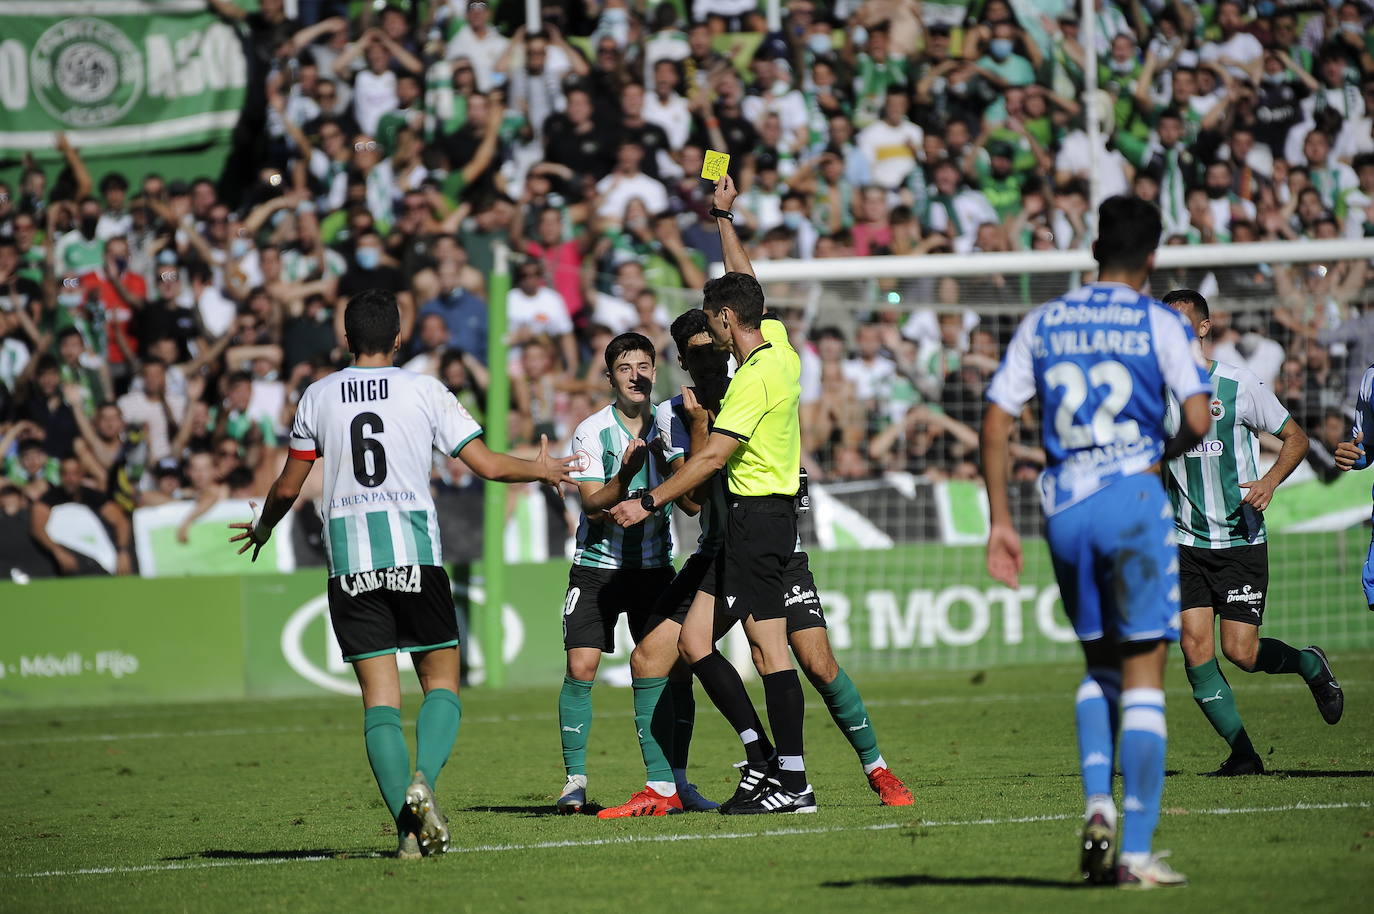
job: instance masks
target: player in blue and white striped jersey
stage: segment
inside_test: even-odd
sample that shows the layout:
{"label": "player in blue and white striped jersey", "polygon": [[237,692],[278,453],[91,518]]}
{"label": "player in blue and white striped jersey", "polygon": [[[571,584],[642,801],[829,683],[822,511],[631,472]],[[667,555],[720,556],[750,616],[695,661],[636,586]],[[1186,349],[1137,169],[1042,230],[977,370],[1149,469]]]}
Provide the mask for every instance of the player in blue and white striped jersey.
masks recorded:
{"label": "player in blue and white striped jersey", "polygon": [[[1161,803],[1166,732],[1162,686],[1166,643],[1179,637],[1179,594],[1173,516],[1159,476],[1159,463],[1195,444],[1211,425],[1207,410],[1211,389],[1194,332],[1175,312],[1139,291],[1146,284],[1161,231],[1159,210],[1138,198],[1112,197],[1101,205],[1093,254],[1099,265],[1099,280],[1034,309],[1021,323],[990,386],[981,439],[990,514],[987,566],[993,578],[1017,588],[1023,561],[1020,540],[1011,522],[1007,480],[1012,426],[1033,395],[1039,398],[1040,427],[1049,463],[1040,484],[1050,551],[1063,602],[1085,651],[1087,674],[1078,689],[1077,719],[1086,804],[1081,870],[1085,880],[1140,886],[1185,884],[1187,880],[1150,851]],[[1120,763],[1124,779],[1126,816],[1116,861],[1116,812],[1111,793],[1117,703],[1121,711]],[[1181,402],[1183,433],[1171,441],[1165,432],[1166,392]]]}
{"label": "player in blue and white striped jersey", "polygon": [[[1374,365],[1364,373],[1360,384],[1351,441],[1339,443],[1335,455],[1335,462],[1341,471],[1366,469],[1371,463],[1364,437],[1368,429],[1374,425]],[[1374,535],[1372,535],[1370,549],[1362,570],[1362,585],[1369,609],[1374,612]]]}

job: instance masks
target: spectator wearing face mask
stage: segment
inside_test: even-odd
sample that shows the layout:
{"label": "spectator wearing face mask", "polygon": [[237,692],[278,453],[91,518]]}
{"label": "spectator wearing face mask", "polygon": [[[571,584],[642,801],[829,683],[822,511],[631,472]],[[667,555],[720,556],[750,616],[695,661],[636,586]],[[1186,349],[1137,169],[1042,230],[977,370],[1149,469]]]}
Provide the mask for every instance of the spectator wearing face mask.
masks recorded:
{"label": "spectator wearing face mask", "polygon": [[1020,30],[1008,19],[981,28],[979,34],[986,35],[985,44],[986,54],[977,59],[977,66],[985,77],[1004,93],[984,113],[985,120],[994,124],[1006,119],[1005,90],[1009,87],[1025,86],[1035,82],[1035,71],[1041,55],[1032,43],[1021,46],[1036,59],[1016,53],[1016,48],[1020,39]]}
{"label": "spectator wearing face mask", "polygon": [[[75,227],[58,240],[55,253],[56,262],[64,272],[74,273],[81,277],[98,271],[103,261],[105,243],[97,235],[101,211],[100,203],[91,198],[86,198],[77,205],[69,204],[66,210],[74,215]],[[61,209],[55,208],[54,213],[60,213]]]}
{"label": "spectator wearing face mask", "polygon": [[1233,325],[1239,333],[1238,337],[1225,339],[1215,346],[1213,351],[1215,359],[1250,370],[1267,386],[1273,386],[1285,358],[1283,346],[1262,333],[1262,320],[1258,314],[1244,312],[1236,317]]}

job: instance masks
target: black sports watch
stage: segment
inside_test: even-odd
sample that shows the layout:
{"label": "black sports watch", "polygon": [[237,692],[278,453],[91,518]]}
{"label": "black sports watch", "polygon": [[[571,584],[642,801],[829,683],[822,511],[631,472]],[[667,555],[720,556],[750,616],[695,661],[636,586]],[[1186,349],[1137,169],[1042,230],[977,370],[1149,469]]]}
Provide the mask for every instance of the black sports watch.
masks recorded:
{"label": "black sports watch", "polygon": [[656,513],[658,508],[651,493],[645,493],[640,500],[640,504],[645,510],[651,514]]}
{"label": "black sports watch", "polygon": [[709,216],[727,219],[733,223],[735,216],[731,211],[717,208],[713,206],[709,212]]}

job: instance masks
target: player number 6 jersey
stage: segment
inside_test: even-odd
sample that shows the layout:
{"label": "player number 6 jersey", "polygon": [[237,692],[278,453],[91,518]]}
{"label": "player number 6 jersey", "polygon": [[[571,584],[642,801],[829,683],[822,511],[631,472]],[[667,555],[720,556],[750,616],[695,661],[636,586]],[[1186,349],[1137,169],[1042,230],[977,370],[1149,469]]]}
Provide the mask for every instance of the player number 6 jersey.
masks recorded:
{"label": "player number 6 jersey", "polygon": [[302,396],[291,432],[291,456],[324,461],[323,496],[324,537],[330,577],[398,566],[442,564],[440,534],[429,482],[434,449],[453,457],[483,429],[437,379],[398,368],[354,368],[343,370],[310,385]]}

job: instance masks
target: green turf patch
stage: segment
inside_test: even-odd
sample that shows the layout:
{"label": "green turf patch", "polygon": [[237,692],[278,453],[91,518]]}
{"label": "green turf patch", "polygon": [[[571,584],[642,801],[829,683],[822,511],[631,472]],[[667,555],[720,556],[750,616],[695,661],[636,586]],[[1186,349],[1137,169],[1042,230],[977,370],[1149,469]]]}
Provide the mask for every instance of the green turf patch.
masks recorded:
{"label": "green turf patch", "polygon": [[[1098,910],[1106,900],[1114,909],[1225,910],[1242,898],[1248,910],[1364,910],[1374,877],[1374,653],[1351,651],[1331,656],[1347,695],[1346,719],[1336,728],[1324,725],[1298,679],[1228,672],[1251,735],[1274,776],[1221,781],[1197,776],[1220,762],[1225,750],[1194,705],[1176,662],[1169,680],[1170,769],[1158,842],[1195,884],[1160,900],[1074,886],[1076,819],[1081,803],[1072,726],[1072,694],[1080,673],[1069,665],[860,677],[884,756],[917,794],[912,809],[879,809],[854,756],[814,692],[807,690],[807,757],[821,809],[817,816],[736,818],[707,814],[615,821],[550,815],[562,779],[554,689],[468,692],[460,745],[436,787],[454,828],[455,853],[415,863],[380,858],[395,842],[364,756],[360,708],[347,699],[12,713],[0,717],[0,770],[5,771],[5,811],[0,823],[0,911],[411,911],[421,906],[444,911],[917,911]],[[599,686],[589,756],[591,800],[620,803],[643,782],[627,691]],[[707,796],[723,799],[733,788],[738,742],[699,690],[693,778]],[[417,702],[407,698],[406,725],[410,738]]]}

